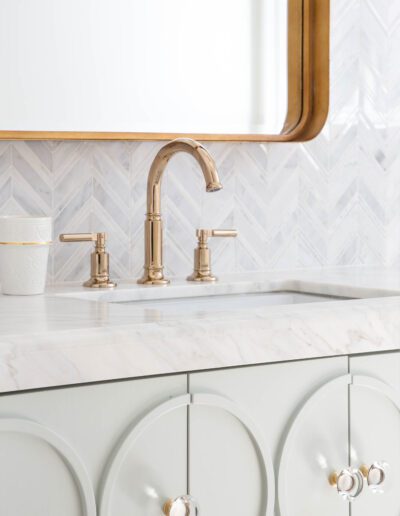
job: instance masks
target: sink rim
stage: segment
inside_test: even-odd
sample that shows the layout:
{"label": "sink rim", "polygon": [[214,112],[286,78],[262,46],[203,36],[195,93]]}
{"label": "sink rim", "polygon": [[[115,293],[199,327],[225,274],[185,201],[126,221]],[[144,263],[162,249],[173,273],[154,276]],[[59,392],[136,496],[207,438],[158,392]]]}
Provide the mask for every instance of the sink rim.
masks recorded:
{"label": "sink rim", "polygon": [[264,292],[200,296],[188,298],[174,298],[155,300],[109,301],[110,304],[126,307],[130,307],[148,311],[167,315],[178,312],[183,313],[211,313],[232,312],[269,309],[274,307],[293,306],[321,303],[328,303],[353,299],[334,296],[291,291],[275,291],[273,292]]}
{"label": "sink rim", "polygon": [[[122,288],[104,291],[93,291],[78,289],[68,292],[61,292],[54,294],[58,297],[104,303],[121,306],[135,306],[144,308],[161,307],[164,303],[172,305],[173,303],[177,305],[191,301],[195,304],[204,304],[206,300],[213,300],[212,305],[219,302],[249,298],[252,302],[256,298],[260,299],[258,306],[277,306],[306,304],[320,302],[353,300],[357,298],[323,292],[316,292],[311,289],[295,288],[282,288],[284,285],[265,285],[263,289],[260,285],[254,289],[237,288],[229,289],[225,288],[219,289],[212,288],[198,289],[196,284],[194,288],[183,288],[179,285],[174,288],[168,287],[144,287],[135,288],[137,285],[128,285]],[[285,302],[272,302],[278,297],[285,296],[292,297]],[[303,298],[300,300],[293,300],[293,296]],[[207,286],[215,287],[215,283]],[[245,302],[242,308],[246,308]],[[264,304],[261,299],[266,300]]]}

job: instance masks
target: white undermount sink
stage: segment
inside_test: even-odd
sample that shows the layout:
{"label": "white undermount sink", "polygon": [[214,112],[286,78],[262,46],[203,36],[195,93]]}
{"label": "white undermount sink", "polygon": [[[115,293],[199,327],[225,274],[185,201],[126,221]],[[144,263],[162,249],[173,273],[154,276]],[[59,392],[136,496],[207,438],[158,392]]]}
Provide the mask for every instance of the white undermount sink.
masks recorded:
{"label": "white undermount sink", "polygon": [[342,298],[309,294],[290,292],[269,292],[267,293],[237,294],[172,299],[139,301],[130,301],[116,302],[126,305],[133,305],[161,311],[165,313],[170,313],[175,312],[178,308],[179,312],[208,311],[226,311],[249,310],[271,306],[301,304],[319,302],[324,302],[337,300]]}
{"label": "white undermount sink", "polygon": [[[157,298],[157,292],[154,292],[156,299],[143,299],[136,289],[117,290],[102,293],[85,291],[65,294],[69,297],[111,303],[116,303],[123,306],[131,306],[139,309],[159,312],[167,315],[179,312],[180,314],[206,312],[231,312],[247,310],[261,309],[265,307],[335,301],[345,298],[297,292],[290,292],[284,291],[226,294],[194,295],[190,296],[176,293],[170,297]],[[162,288],[159,292],[167,294],[168,290]]]}

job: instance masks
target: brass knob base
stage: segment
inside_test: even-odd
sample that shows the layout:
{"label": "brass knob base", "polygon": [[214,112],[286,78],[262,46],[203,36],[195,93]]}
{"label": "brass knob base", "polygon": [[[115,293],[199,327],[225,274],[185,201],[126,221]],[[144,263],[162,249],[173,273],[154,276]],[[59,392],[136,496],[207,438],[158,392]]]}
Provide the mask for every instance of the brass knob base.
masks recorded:
{"label": "brass knob base", "polygon": [[336,472],[334,472],[329,475],[328,480],[329,484],[333,487],[337,487],[338,475]]}
{"label": "brass knob base", "polygon": [[195,271],[193,274],[187,277],[187,281],[200,282],[215,282],[219,279],[217,277],[211,274],[203,275],[198,271]]}
{"label": "brass knob base", "polygon": [[143,277],[136,281],[138,284],[147,285],[157,285],[161,286],[163,285],[167,285],[171,282],[163,276],[163,268],[154,268],[144,267],[144,272]]}
{"label": "brass knob base", "polygon": [[83,283],[83,286],[87,288],[97,288],[102,289],[100,288],[108,289],[115,288],[118,284],[114,282],[109,280],[102,281],[97,279],[98,278],[92,278],[87,281]]}
{"label": "brass knob base", "polygon": [[171,507],[172,509],[173,500],[169,499],[164,504],[162,510],[165,516],[169,516],[170,515]]}
{"label": "brass knob base", "polygon": [[160,280],[148,278],[142,278],[137,281],[138,284],[147,285],[157,285],[161,286],[164,285],[168,285],[170,282],[170,280],[163,278],[165,279],[158,279]]}

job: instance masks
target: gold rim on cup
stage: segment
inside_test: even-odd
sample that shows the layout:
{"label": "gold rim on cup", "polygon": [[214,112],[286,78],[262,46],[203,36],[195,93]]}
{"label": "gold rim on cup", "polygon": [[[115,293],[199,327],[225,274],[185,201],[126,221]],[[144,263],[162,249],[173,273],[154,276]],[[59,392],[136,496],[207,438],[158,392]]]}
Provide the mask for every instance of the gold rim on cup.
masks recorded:
{"label": "gold rim on cup", "polygon": [[54,242],[50,241],[42,241],[22,242],[13,242],[9,241],[11,242],[0,242],[0,245],[9,246],[45,246],[50,245]]}

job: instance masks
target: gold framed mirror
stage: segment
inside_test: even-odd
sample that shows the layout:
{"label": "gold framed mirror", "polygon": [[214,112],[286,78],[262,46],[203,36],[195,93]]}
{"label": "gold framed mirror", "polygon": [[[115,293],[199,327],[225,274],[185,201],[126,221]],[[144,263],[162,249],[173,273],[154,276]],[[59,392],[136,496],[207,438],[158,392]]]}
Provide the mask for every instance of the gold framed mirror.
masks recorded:
{"label": "gold framed mirror", "polygon": [[0,139],[168,140],[184,136],[206,141],[302,141],[314,138],[322,128],[327,117],[329,101],[329,0],[217,0],[146,0],[116,0],[110,6],[108,0],[74,0],[55,2],[51,0],[24,1],[4,0],[0,4],[0,64],[6,75],[0,83]]}

